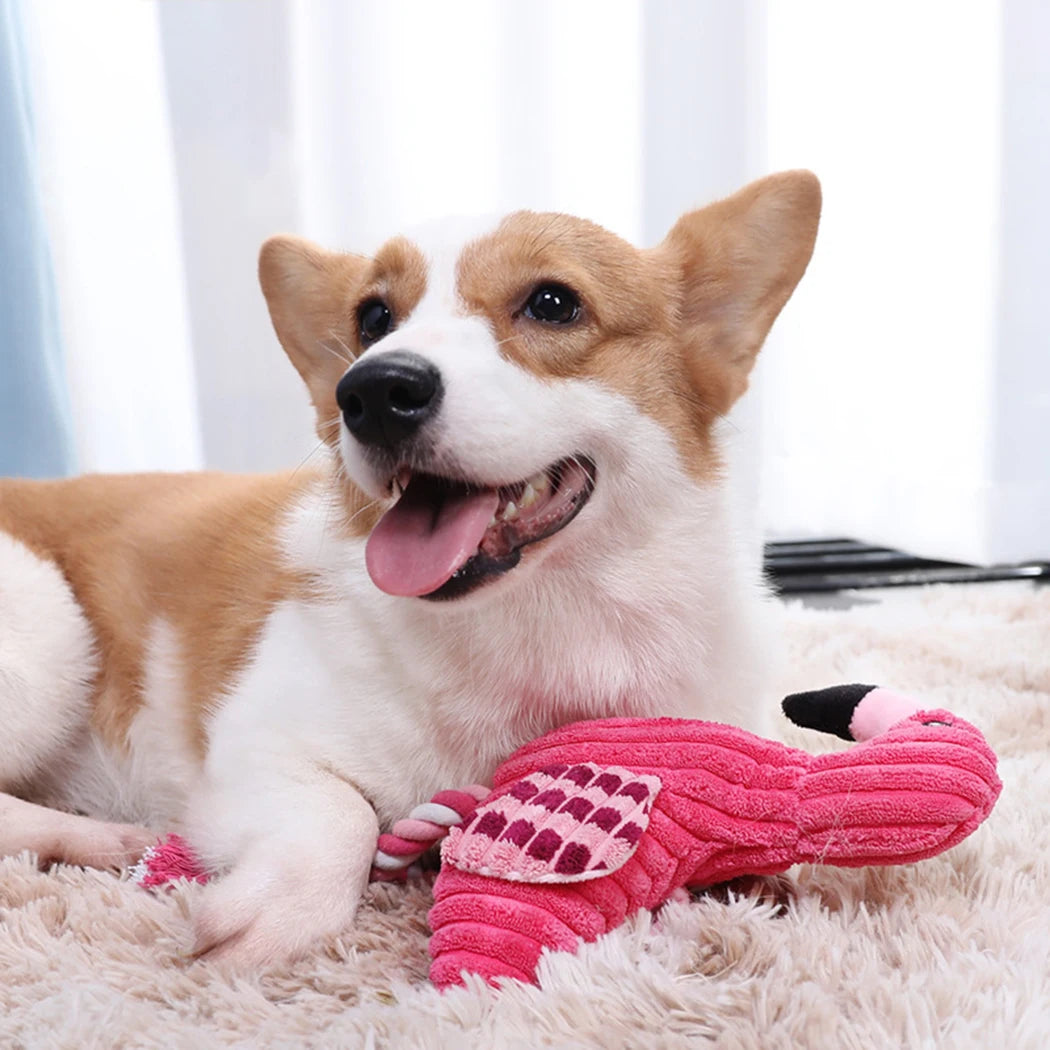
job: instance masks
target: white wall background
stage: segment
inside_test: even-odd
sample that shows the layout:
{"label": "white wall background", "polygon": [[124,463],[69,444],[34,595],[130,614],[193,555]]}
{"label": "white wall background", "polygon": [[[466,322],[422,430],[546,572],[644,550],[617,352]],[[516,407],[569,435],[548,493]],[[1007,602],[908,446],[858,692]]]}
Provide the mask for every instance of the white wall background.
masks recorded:
{"label": "white wall background", "polygon": [[90,7],[65,0],[35,0],[50,107],[54,210],[85,458],[94,468],[197,466],[263,470],[297,463],[312,448],[306,402],[271,333],[254,275],[257,246],[267,233],[289,228],[334,246],[366,250],[389,233],[438,215],[536,206],[584,213],[642,244],[656,241],[679,213],[776,167],[807,166],[823,177],[826,206],[814,264],[769,340],[756,386],[731,423],[765,525],[778,534],[854,534],[935,555],[982,561],[1050,556],[1047,412],[1050,404],[1050,322],[1039,293],[1047,280],[1050,6],[1035,0],[889,0],[875,7],[824,0],[573,0],[386,0],[94,0]]}

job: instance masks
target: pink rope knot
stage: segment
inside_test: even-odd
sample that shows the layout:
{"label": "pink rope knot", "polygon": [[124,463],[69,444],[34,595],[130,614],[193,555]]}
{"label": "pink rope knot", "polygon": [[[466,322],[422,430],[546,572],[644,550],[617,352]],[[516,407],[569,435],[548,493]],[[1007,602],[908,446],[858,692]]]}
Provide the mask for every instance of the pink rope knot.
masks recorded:
{"label": "pink rope knot", "polygon": [[430,801],[414,808],[407,818],[397,821],[388,832],[379,836],[371,874],[372,881],[403,881],[407,876],[409,868],[427,851],[447,835],[450,828],[465,823],[472,818],[478,804],[491,794],[490,788],[474,784],[459,790],[446,790],[435,794]]}

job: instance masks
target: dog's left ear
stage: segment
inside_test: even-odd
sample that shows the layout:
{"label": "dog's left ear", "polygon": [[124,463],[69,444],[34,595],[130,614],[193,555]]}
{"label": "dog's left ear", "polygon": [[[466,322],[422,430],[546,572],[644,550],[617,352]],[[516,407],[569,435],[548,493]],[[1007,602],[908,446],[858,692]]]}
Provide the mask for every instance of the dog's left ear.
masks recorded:
{"label": "dog's left ear", "polygon": [[289,358],[306,384],[317,413],[318,435],[331,444],[339,431],[331,422],[340,418],[334,392],[341,376],[351,364],[351,348],[356,344],[353,327],[357,293],[369,264],[367,258],[323,250],[304,239],[282,235],[269,238],[261,247],[259,259],[259,279],[276,333]]}
{"label": "dog's left ear", "polygon": [[768,331],[806,269],[813,250],[821,208],[820,181],[809,171],[799,170],[773,175],[752,183],[730,197],[681,217],[656,252],[678,272],[680,284],[679,324],[697,386],[719,414],[724,414],[748,387],[748,377]]}

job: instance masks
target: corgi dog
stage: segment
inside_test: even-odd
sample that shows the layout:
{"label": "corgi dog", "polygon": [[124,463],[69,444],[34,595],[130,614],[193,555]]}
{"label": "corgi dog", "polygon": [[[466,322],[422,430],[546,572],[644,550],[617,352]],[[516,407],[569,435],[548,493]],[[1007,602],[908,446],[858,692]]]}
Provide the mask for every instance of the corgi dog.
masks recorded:
{"label": "corgi dog", "polygon": [[560,214],[513,213],[499,221],[438,227],[388,241],[371,257],[328,252],[295,237],[276,236],[262,246],[258,271],[274,329],[312,399],[323,461],[280,476],[167,474],[0,481],[0,853],[34,850],[41,859],[104,866],[131,863],[160,831],[180,831],[217,878],[195,898],[192,953],[248,969],[301,954],[349,926],[366,885],[378,834],[438,790],[481,781],[516,747],[562,723],[607,716],[694,716],[761,730],[765,600],[757,566],[734,531],[720,432],[771,326],[809,263],[821,209],[819,183],[808,171],[776,174],[680,219],[658,247],[640,251],[590,222]]}

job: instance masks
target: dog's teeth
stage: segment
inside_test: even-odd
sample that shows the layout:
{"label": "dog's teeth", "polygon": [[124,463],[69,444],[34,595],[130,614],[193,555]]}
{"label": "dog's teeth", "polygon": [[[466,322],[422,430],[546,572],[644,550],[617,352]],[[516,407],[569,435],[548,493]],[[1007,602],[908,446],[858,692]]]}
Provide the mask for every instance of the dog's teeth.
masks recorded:
{"label": "dog's teeth", "polygon": [[545,492],[549,489],[550,485],[549,479],[545,471],[541,471],[528,481],[528,486],[535,490],[537,494]]}
{"label": "dog's teeth", "polygon": [[495,526],[499,523],[496,515],[493,515],[489,523],[490,528]]}
{"label": "dog's teeth", "polygon": [[536,490],[531,483],[527,483],[523,492],[520,498],[520,508],[524,509],[529,507],[535,503],[538,497]]}
{"label": "dog's teeth", "polygon": [[504,510],[501,516],[503,521],[513,521],[518,517],[519,513],[518,508],[513,501],[508,501]]}

